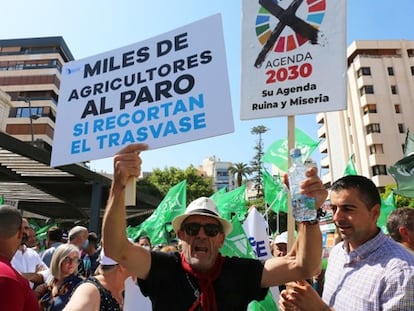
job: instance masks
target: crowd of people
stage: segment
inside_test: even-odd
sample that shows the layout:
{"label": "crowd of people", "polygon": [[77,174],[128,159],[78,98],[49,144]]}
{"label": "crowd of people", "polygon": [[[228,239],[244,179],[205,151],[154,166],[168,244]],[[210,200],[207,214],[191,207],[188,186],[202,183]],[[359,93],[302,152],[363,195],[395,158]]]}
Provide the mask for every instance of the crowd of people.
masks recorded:
{"label": "crowd of people", "polygon": [[[326,271],[321,272],[322,238],[319,223],[315,221],[298,222],[294,245],[288,250],[286,231],[274,237],[271,246],[273,256],[265,261],[244,258],[221,256],[220,251],[226,237],[232,230],[232,223],[221,217],[214,201],[206,197],[199,198],[190,203],[183,214],[176,217],[171,224],[178,240],[170,245],[152,245],[148,236],[141,236],[132,241],[126,236],[125,188],[131,178],[139,176],[141,165],[140,153],[147,148],[141,144],[131,144],[114,156],[114,176],[103,221],[102,233],[89,232],[86,227],[76,226],[69,229],[65,240],[63,230],[56,225],[47,231],[46,249],[42,250],[36,242],[33,230],[17,209],[7,205],[0,206],[0,305],[12,310],[139,310],[246,310],[250,302],[263,300],[271,287],[280,287],[278,310],[414,310],[414,208],[400,208],[392,212],[387,221],[388,237],[378,228],[377,221],[380,214],[381,199],[374,182],[362,176],[354,175],[342,177],[332,184],[329,197],[333,218],[340,240],[330,252]],[[329,195],[318,176],[315,168],[310,168],[301,186],[302,193],[314,197],[318,206],[322,206]],[[312,285],[312,280],[323,275],[323,284],[319,289]],[[139,296],[146,298],[137,304],[133,298]]]}

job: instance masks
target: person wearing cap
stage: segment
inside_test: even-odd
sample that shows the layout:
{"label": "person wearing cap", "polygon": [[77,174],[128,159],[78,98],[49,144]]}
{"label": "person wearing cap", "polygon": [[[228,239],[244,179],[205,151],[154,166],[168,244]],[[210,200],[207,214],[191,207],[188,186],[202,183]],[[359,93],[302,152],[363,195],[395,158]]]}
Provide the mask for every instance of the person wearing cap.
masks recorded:
{"label": "person wearing cap", "polygon": [[[184,214],[175,218],[172,223],[175,232],[180,240],[181,253],[150,252],[142,247],[129,243],[126,236],[125,191],[128,181],[133,177],[138,177],[141,172],[141,160],[139,153],[147,149],[146,144],[131,144],[114,156],[114,174],[103,222],[103,237],[106,253],[127,268],[131,274],[139,278],[138,282],[144,295],[150,296],[154,310],[245,310],[251,301],[264,299],[270,286],[276,286],[287,282],[311,277],[319,266],[322,250],[322,242],[321,233],[317,222],[299,224],[298,237],[288,256],[270,258],[262,264],[259,260],[233,257],[223,257],[218,250],[223,246],[225,238],[232,230],[232,224],[220,216],[214,201],[206,197],[199,198],[189,204]],[[308,169],[306,180],[302,184],[302,192],[315,198],[320,207],[327,197],[327,192],[317,175],[316,168]]]}
{"label": "person wearing cap", "polygon": [[272,252],[273,256],[278,257],[284,256],[287,254],[287,250],[288,238],[287,231],[285,231],[275,236],[275,237],[272,244]]}
{"label": "person wearing cap", "polygon": [[125,286],[125,281],[130,275],[128,271],[121,265],[111,258],[105,255],[103,247],[100,254],[100,264],[98,268],[97,274],[86,279],[77,287],[65,308],[62,310],[67,311],[107,311],[118,311],[122,310],[123,304],[123,294]]}

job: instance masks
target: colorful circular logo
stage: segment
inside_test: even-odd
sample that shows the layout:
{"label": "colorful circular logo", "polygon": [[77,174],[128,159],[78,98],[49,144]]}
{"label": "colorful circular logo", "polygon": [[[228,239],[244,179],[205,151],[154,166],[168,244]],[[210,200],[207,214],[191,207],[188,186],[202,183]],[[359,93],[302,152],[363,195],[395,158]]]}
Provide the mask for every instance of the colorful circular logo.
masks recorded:
{"label": "colorful circular logo", "polygon": [[[284,29],[288,28],[290,33],[284,35],[280,35],[273,46],[273,52],[284,52],[291,51],[301,46],[309,40],[298,33],[293,31],[287,24]],[[256,34],[260,43],[264,46],[272,34],[271,19],[277,19],[277,17],[273,16],[266,8],[260,7],[256,20]],[[325,14],[326,6],[326,0],[306,0],[307,10],[307,15],[304,21],[317,29],[318,29],[322,22]]]}

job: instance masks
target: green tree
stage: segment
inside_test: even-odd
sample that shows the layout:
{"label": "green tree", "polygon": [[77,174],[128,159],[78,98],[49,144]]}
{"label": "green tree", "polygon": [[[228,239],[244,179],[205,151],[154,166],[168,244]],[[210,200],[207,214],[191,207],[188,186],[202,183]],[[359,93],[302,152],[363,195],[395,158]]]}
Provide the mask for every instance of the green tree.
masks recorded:
{"label": "green tree", "polygon": [[247,178],[248,174],[249,176],[251,172],[251,168],[246,164],[241,162],[237,163],[236,163],[229,167],[228,171],[233,175],[236,175],[236,180],[237,182],[236,187],[240,187],[241,186],[243,182],[243,178]]}
{"label": "green tree", "polygon": [[254,182],[254,186],[257,191],[257,196],[258,198],[263,196],[262,179],[262,163],[261,159],[262,159],[264,153],[263,146],[262,134],[263,134],[269,130],[268,128],[262,125],[252,127],[251,134],[258,135],[258,140],[257,138],[256,144],[254,148],[256,153],[253,159],[250,163],[251,169],[251,173],[254,174],[253,180]]}
{"label": "green tree", "polygon": [[163,170],[159,169],[154,169],[152,173],[148,177],[148,181],[156,187],[161,192],[162,196],[166,195],[170,188],[182,181],[187,179],[187,202],[190,202],[195,199],[201,196],[206,196],[208,197],[213,194],[212,183],[211,178],[205,177],[193,166],[191,165],[184,170],[174,167],[167,167]]}
{"label": "green tree", "polygon": [[[403,196],[398,195],[394,193],[395,200],[396,206],[397,208],[404,207],[414,207],[414,198],[410,198]],[[392,190],[397,188],[397,185],[395,184],[390,184],[385,187],[385,189],[384,193],[380,194],[383,199],[387,198],[390,193]]]}

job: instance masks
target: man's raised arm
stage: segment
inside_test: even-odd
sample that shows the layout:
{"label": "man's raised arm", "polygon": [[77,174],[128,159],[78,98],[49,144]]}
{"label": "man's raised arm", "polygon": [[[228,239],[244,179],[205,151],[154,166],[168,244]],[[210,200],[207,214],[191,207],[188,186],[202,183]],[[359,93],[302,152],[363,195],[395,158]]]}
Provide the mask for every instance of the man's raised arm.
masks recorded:
{"label": "man's raised arm", "polygon": [[[319,223],[311,224],[305,222],[298,225],[298,235],[293,247],[285,257],[276,257],[268,259],[265,263],[261,285],[264,287],[274,286],[293,281],[311,278],[318,270],[320,266],[322,251],[322,240]],[[321,207],[326,198],[328,193],[317,174],[316,168],[312,168],[307,170],[307,177],[301,184],[302,193],[315,198],[317,207]]]}
{"label": "man's raised arm", "polygon": [[114,156],[114,174],[103,222],[102,235],[105,254],[127,268],[131,274],[140,278],[145,279],[149,271],[151,261],[149,252],[140,246],[134,245],[128,241],[126,234],[125,190],[128,182],[135,177],[139,176],[141,172],[141,163],[140,152],[147,149],[147,145],[143,144],[130,144]]}

